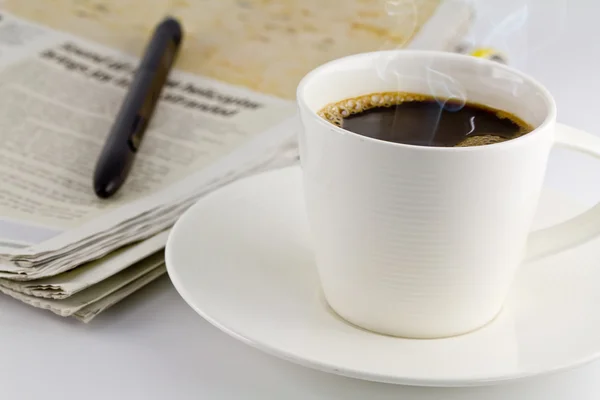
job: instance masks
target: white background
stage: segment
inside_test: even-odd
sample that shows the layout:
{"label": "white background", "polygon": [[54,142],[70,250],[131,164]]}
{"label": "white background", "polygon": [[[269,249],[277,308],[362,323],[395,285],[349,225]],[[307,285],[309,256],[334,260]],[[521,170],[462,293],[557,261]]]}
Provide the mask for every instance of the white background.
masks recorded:
{"label": "white background", "polygon": [[[264,354],[226,336],[196,315],[175,292],[168,279],[164,277],[87,325],[57,317],[47,312],[31,308],[5,297],[0,298],[0,398],[5,399],[254,399],[425,399],[429,400],[482,399],[552,400],[562,398],[592,399],[600,396],[600,365],[599,361],[576,371],[525,382],[491,388],[459,389],[455,390],[410,388],[364,382],[321,373],[287,363]],[[475,1],[479,10],[475,37],[511,51],[512,62],[544,83],[556,97],[560,121],[600,135],[600,18],[600,4],[593,0],[561,1],[528,1],[526,25],[520,24],[520,1]],[[566,191],[590,205],[600,198],[600,161],[558,150],[553,153],[548,175],[548,185]],[[509,35],[490,34],[503,21],[516,30]],[[540,390],[540,397],[530,398],[525,391],[533,385]]]}

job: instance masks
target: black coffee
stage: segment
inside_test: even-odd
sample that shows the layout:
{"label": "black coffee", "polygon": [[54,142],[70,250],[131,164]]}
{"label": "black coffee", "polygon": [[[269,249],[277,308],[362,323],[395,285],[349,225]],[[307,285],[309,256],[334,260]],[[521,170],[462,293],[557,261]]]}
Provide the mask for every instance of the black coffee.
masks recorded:
{"label": "black coffee", "polygon": [[516,138],[531,131],[532,127],[512,114],[475,103],[466,103],[456,100],[441,100],[422,95],[405,93],[377,93],[345,100],[329,105],[319,112],[322,117],[343,128],[361,135],[386,141],[414,145],[442,147],[459,147],[492,144]]}

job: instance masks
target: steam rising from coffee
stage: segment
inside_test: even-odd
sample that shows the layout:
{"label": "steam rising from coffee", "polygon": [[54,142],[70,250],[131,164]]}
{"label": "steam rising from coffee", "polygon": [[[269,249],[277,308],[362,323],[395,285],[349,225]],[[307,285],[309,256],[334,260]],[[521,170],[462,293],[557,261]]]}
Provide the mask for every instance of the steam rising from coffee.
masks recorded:
{"label": "steam rising from coffee", "polygon": [[[442,57],[431,57],[429,61],[418,64],[407,62],[405,57],[399,57],[406,40],[411,40],[418,29],[416,0],[389,0],[385,2],[386,14],[405,29],[408,15],[411,20],[411,31],[406,35],[392,35],[382,48],[372,67],[375,72],[373,90],[356,97],[343,99],[327,105],[318,112],[324,119],[347,130],[381,140],[414,145],[455,147],[488,145],[514,139],[534,129],[518,117],[505,111],[475,103],[468,96],[466,85],[470,85],[468,91],[484,88],[495,93],[502,93],[518,97],[523,86],[519,76],[493,67],[481,69],[481,76],[471,75],[450,66],[452,61]],[[505,21],[495,26],[491,36],[498,35],[498,29],[508,31],[521,28],[528,15],[528,9],[526,5],[507,17]]]}
{"label": "steam rising from coffee", "polygon": [[[431,144],[439,125],[442,115],[444,111],[455,112],[462,110],[467,102],[467,96],[466,89],[454,78],[427,65],[426,70],[426,78],[429,89],[429,94],[440,106],[435,125],[430,133],[429,142]],[[470,120],[470,131],[465,133],[465,136],[475,132],[477,122],[473,116]]]}
{"label": "steam rising from coffee", "polygon": [[[427,143],[432,144],[440,123],[443,113],[461,111],[468,101],[466,88],[455,78],[437,68],[433,65],[424,65],[422,71],[415,77],[406,76],[400,64],[395,59],[395,52],[385,52],[380,56],[375,65],[378,78],[384,81],[395,81],[395,92],[390,91],[388,95],[393,98],[397,98],[401,101],[390,105],[394,106],[406,101],[421,101],[426,98],[435,100],[439,107],[437,114],[430,117],[435,120],[428,135]],[[418,94],[411,93],[407,94],[404,87],[404,81],[408,79],[419,80],[423,82],[422,89]],[[474,118],[470,123],[470,131],[474,133],[477,122]],[[401,129],[397,124],[401,122],[395,118],[392,129]]]}
{"label": "steam rising from coffee", "polygon": [[[433,141],[443,111],[448,111],[452,112],[459,111],[463,108],[467,101],[467,96],[465,88],[454,78],[440,71],[432,65],[424,66],[428,90],[421,93],[435,99],[440,106],[439,112],[437,116],[437,122],[430,133],[429,142]],[[419,25],[417,19],[417,14],[418,10],[415,0],[389,0],[385,2],[385,10],[388,16],[398,23],[401,21],[406,24],[406,16],[408,12],[411,16],[410,22],[412,23],[410,34],[405,37],[410,39],[417,33]],[[401,67],[394,62],[394,51],[382,53],[375,65],[379,78],[383,80],[394,80],[397,82],[395,90],[400,93],[406,91],[402,86],[402,80]],[[394,43],[388,40],[380,50],[400,50],[407,44],[406,41]]]}

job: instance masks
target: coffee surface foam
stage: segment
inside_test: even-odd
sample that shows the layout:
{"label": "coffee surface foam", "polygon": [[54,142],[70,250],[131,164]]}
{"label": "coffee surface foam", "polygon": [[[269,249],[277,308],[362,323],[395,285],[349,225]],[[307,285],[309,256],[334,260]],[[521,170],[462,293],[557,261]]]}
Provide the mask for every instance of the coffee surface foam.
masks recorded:
{"label": "coffee surface foam", "polygon": [[[432,96],[406,92],[396,92],[377,92],[347,99],[331,103],[319,110],[317,114],[324,119],[337,126],[342,127],[344,119],[352,115],[376,108],[397,106],[409,102],[419,102],[437,100]],[[520,131],[514,138],[508,138],[491,134],[472,136],[471,135],[452,147],[463,147],[487,145],[507,141],[523,135],[532,131],[533,127],[515,115],[483,105],[475,103],[468,103],[478,107],[495,113],[498,118],[505,119],[509,119],[520,127]],[[459,106],[463,102],[459,100],[453,100],[437,99],[447,103],[454,103]]]}

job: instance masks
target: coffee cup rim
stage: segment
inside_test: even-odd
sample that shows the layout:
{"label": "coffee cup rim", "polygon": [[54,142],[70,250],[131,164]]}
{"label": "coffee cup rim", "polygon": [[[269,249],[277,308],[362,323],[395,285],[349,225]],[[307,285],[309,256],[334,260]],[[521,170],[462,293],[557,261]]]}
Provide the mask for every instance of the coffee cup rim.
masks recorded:
{"label": "coffee cup rim", "polygon": [[[335,59],[320,65],[306,74],[298,84],[296,92],[296,100],[299,108],[314,117],[319,124],[340,134],[355,138],[372,143],[395,147],[425,151],[456,152],[466,152],[490,150],[498,150],[520,145],[532,140],[556,120],[557,109],[555,101],[548,89],[533,77],[513,67],[490,60],[462,54],[433,50],[408,50],[400,49],[359,53]],[[543,121],[530,132],[517,138],[501,142],[479,146],[457,147],[447,147],[427,146],[399,143],[386,141],[361,135],[333,124],[325,120],[309,107],[304,98],[304,90],[308,83],[318,74],[334,65],[358,59],[366,59],[393,54],[399,54],[403,57],[432,57],[459,60],[476,65],[488,65],[516,75],[532,84],[542,94],[547,107],[547,112]]]}

